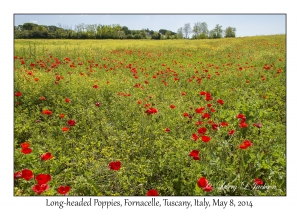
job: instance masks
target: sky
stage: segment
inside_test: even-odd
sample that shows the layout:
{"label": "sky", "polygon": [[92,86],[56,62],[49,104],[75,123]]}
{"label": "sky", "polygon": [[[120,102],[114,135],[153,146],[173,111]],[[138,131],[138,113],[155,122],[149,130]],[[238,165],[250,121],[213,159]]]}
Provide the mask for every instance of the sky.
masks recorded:
{"label": "sky", "polygon": [[122,26],[126,26],[131,30],[139,30],[148,28],[150,30],[158,31],[161,29],[166,29],[175,32],[181,27],[182,27],[189,22],[192,28],[196,22],[206,22],[209,30],[213,29],[217,24],[221,25],[223,30],[230,26],[236,28],[236,36],[240,37],[262,35],[286,34],[286,16],[284,13],[270,14],[194,14],[158,14],[160,15],[150,13],[138,14],[65,14],[24,14],[18,13],[14,15],[14,26],[21,25],[27,22],[34,23],[40,25],[68,26],[70,28],[74,29],[76,25],[83,23],[86,24],[99,24],[103,25],[118,24]]}

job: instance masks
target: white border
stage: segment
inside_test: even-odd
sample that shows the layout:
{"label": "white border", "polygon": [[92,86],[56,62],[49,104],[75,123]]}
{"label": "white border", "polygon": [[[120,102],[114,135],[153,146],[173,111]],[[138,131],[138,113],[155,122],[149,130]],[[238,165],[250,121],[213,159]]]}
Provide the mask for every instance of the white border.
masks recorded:
{"label": "white border", "polygon": [[[83,1],[85,2],[51,0],[52,1],[38,1],[27,0],[23,1],[11,1],[1,5],[1,46],[1,63],[0,67],[2,80],[0,84],[1,102],[0,116],[1,142],[0,161],[1,161],[0,184],[0,206],[4,209],[14,209],[18,208],[35,210],[40,209],[46,206],[45,201],[47,197],[35,198],[37,197],[13,197],[13,180],[12,176],[13,170],[13,137],[13,74],[12,70],[13,54],[13,14],[16,13],[128,13],[237,13],[287,13],[287,19],[287,95],[289,100],[287,102],[287,117],[288,121],[287,136],[287,178],[287,197],[215,197],[206,199],[219,198],[223,200],[228,200],[232,199],[239,200],[245,199],[252,200],[254,207],[251,209],[283,209],[289,207],[293,209],[298,205],[298,197],[296,193],[299,189],[299,182],[296,178],[296,172],[299,172],[299,163],[296,154],[299,154],[299,140],[296,134],[298,123],[297,117],[299,104],[298,100],[299,94],[297,90],[296,84],[299,84],[299,70],[298,65],[299,55],[298,51],[299,41],[299,28],[298,30],[299,17],[296,4],[279,1],[270,0],[264,1],[253,0],[248,2],[239,0],[229,1],[218,0],[212,1],[186,1],[178,3],[167,1],[160,1],[156,0],[146,1],[127,1],[115,0],[110,2],[94,1]],[[103,200],[107,200],[116,199],[123,200],[123,197],[103,197]],[[194,197],[172,197],[176,200],[194,199]],[[128,197],[137,200],[145,200],[145,197]],[[65,199],[60,196],[53,199]],[[75,199],[81,200],[81,197],[72,197]],[[130,207],[126,209],[134,209]]]}

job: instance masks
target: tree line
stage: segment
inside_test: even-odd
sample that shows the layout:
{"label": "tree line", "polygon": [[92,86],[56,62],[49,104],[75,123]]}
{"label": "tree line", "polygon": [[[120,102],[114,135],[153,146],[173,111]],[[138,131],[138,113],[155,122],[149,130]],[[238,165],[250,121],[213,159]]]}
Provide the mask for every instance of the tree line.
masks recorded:
{"label": "tree line", "polygon": [[158,30],[160,31],[155,31],[147,29],[137,30],[131,30],[125,26],[121,26],[118,24],[107,25],[95,24],[86,24],[82,23],[77,25],[73,29],[67,25],[50,26],[40,25],[32,23],[25,23],[22,25],[14,26],[14,38],[17,39],[213,39],[225,37],[226,38],[231,37],[235,37],[236,28],[231,27],[227,27],[224,31],[221,25],[217,24],[212,30],[208,30],[207,22],[196,22],[193,27],[188,23],[178,29],[176,33],[169,30],[163,29]]}

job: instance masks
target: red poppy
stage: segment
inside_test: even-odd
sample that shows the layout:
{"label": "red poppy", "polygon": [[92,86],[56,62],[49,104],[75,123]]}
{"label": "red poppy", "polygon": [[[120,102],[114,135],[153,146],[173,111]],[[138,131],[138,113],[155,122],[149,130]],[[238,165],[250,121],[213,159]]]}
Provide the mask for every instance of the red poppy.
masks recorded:
{"label": "red poppy", "polygon": [[203,142],[207,142],[210,141],[210,137],[208,136],[203,136],[201,137]]}
{"label": "red poppy", "polygon": [[45,191],[49,189],[50,188],[48,184],[38,184],[36,185],[35,185],[32,187],[33,191],[37,193],[38,194],[40,194]]}
{"label": "red poppy", "polygon": [[32,171],[28,169],[23,169],[21,173],[22,173],[21,176],[23,178],[28,181],[29,180],[35,177],[34,176],[34,175]]}
{"label": "red poppy", "polygon": [[65,102],[70,103],[70,99],[69,98],[65,98]]}
{"label": "red poppy", "polygon": [[196,124],[196,126],[202,125],[204,123],[200,121],[197,121]]}
{"label": "red poppy", "polygon": [[64,114],[60,114],[59,116],[60,118],[64,118],[66,116]]}
{"label": "red poppy", "polygon": [[255,123],[252,125],[258,128],[261,128],[262,126],[262,124],[260,123]]}
{"label": "red poppy", "polygon": [[43,109],[42,114],[49,115],[53,114],[52,113],[52,111],[48,110],[44,110]]}
{"label": "red poppy", "polygon": [[165,130],[165,132],[170,132],[170,129],[167,127]]}
{"label": "red poppy", "polygon": [[217,130],[218,129],[218,125],[216,123],[212,123],[212,128],[213,130]]}
{"label": "red poppy", "polygon": [[199,137],[195,134],[192,134],[192,139],[195,141],[197,141]]}
{"label": "red poppy", "polygon": [[194,160],[200,160],[199,153],[199,151],[198,150],[194,150],[190,152],[189,156],[193,157]]}
{"label": "red poppy", "polygon": [[188,117],[189,115],[189,114],[185,112],[183,115],[184,117]]}
{"label": "red poppy", "polygon": [[228,133],[229,135],[233,135],[235,131],[236,130],[229,130]]}
{"label": "red poppy", "polygon": [[66,195],[70,190],[71,189],[70,186],[60,186],[57,191],[59,191],[57,192],[63,195]]}
{"label": "red poppy", "polygon": [[207,104],[207,107],[212,107],[212,104]]}
{"label": "red poppy", "polygon": [[240,128],[244,128],[248,127],[248,124],[245,122],[241,122],[239,125]]}
{"label": "red poppy", "polygon": [[210,118],[210,114],[208,113],[204,113],[202,116],[203,119],[209,119]]}
{"label": "red poppy", "polygon": [[33,79],[37,82],[39,79],[38,78],[35,78]]}
{"label": "red poppy", "polygon": [[22,148],[21,152],[24,154],[30,154],[32,151],[32,149],[28,147],[24,148]]}
{"label": "red poppy", "polygon": [[211,113],[212,112],[216,112],[217,111],[213,108],[210,108]]}
{"label": "red poppy", "polygon": [[218,104],[222,105],[224,104],[224,101],[220,99],[216,101],[218,102],[216,103],[220,103]]}
{"label": "red poppy", "polygon": [[256,185],[263,185],[264,184],[263,180],[262,180],[258,178],[257,177],[254,181]]}
{"label": "red poppy", "polygon": [[46,153],[41,155],[41,160],[45,161],[48,160],[52,159],[53,157],[50,152],[48,152]]}
{"label": "red poppy", "polygon": [[207,186],[203,188],[204,191],[209,192],[213,190],[213,188],[208,184]]}
{"label": "red poppy", "polygon": [[40,99],[41,100],[43,101],[47,99],[43,96],[41,96]]}
{"label": "red poppy", "polygon": [[221,122],[220,125],[221,127],[225,127],[229,125],[228,124],[227,122]]}
{"label": "red poppy", "polygon": [[146,115],[155,114],[159,111],[157,109],[153,108],[150,108],[144,112],[148,114]]}
{"label": "red poppy", "polygon": [[16,91],[15,96],[18,97],[22,96],[22,93],[21,92],[17,92]]}
{"label": "red poppy", "polygon": [[208,180],[204,177],[202,177],[198,179],[197,183],[199,188],[205,188],[208,184]]}
{"label": "red poppy", "polygon": [[97,89],[98,87],[98,85],[93,85],[93,88]]}
{"label": "red poppy", "polygon": [[175,105],[170,105],[170,108],[173,109],[175,108]]}
{"label": "red poppy", "polygon": [[200,95],[206,95],[206,92],[202,91],[201,90]]}
{"label": "red poppy", "polygon": [[36,176],[37,183],[41,185],[44,184],[48,183],[51,179],[51,178],[50,174],[40,174]]}
{"label": "red poppy", "polygon": [[22,144],[21,142],[21,146],[24,150],[24,148],[28,148],[30,145],[30,143],[28,142],[23,142]]}
{"label": "red poppy", "polygon": [[68,125],[71,126],[75,126],[76,122],[75,120],[71,119],[67,121]]}
{"label": "red poppy", "polygon": [[182,97],[183,96],[187,94],[185,92],[181,92]]}
{"label": "red poppy", "polygon": [[116,161],[114,162],[110,162],[109,164],[109,168],[112,170],[119,170],[121,167],[121,162],[120,161]]}
{"label": "red poppy", "polygon": [[199,107],[201,108],[197,108],[196,107],[195,112],[200,114],[200,112],[201,114],[204,109],[205,111],[205,108],[203,107]]}
{"label": "red poppy", "polygon": [[64,127],[63,126],[62,131],[65,132],[69,131],[69,127]]}
{"label": "red poppy", "polygon": [[252,146],[252,142],[248,141],[250,140],[246,140],[238,146],[240,147],[238,148],[242,149],[246,149],[251,146]]}
{"label": "red poppy", "polygon": [[14,179],[22,178],[22,173],[20,172],[15,172],[14,175]]}
{"label": "red poppy", "polygon": [[142,100],[138,100],[138,104],[142,104]]}
{"label": "red poppy", "polygon": [[95,103],[95,106],[99,107],[100,106],[100,102],[96,102],[98,103]]}
{"label": "red poppy", "polygon": [[235,117],[241,119],[246,120],[246,118],[243,114],[239,114]]}
{"label": "red poppy", "polygon": [[158,191],[154,189],[152,189],[147,192],[147,196],[159,196]]}
{"label": "red poppy", "polygon": [[203,135],[206,133],[207,129],[204,127],[198,129],[198,134]]}

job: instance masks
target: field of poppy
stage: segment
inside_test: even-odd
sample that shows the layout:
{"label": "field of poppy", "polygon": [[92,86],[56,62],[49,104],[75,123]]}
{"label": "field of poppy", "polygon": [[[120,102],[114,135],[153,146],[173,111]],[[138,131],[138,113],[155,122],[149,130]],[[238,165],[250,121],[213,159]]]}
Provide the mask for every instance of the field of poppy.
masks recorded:
{"label": "field of poppy", "polygon": [[63,40],[15,40],[14,47],[14,196],[55,195],[84,196],[111,196],[158,195],[165,196],[180,195],[184,196],[203,195],[237,195],[282,196],[286,195],[286,37],[282,35],[210,40]]}

